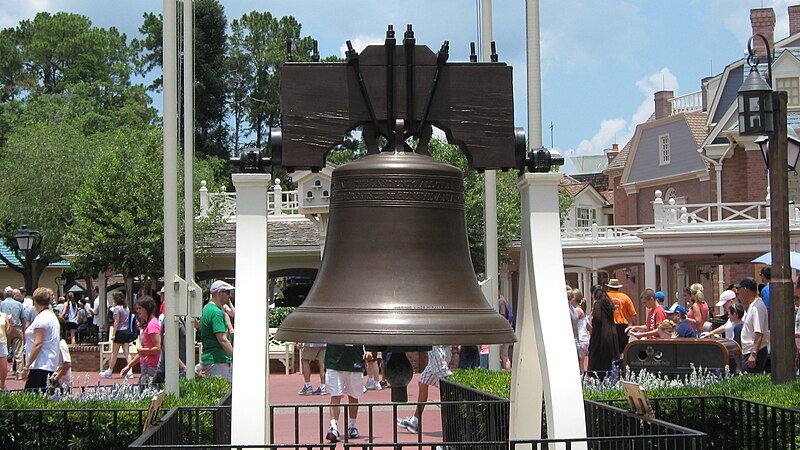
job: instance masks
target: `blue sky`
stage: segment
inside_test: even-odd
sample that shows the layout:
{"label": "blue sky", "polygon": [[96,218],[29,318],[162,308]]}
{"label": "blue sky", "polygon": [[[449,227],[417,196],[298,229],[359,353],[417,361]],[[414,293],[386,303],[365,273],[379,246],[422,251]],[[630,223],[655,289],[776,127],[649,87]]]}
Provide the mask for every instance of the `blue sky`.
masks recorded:
{"label": "blue sky", "polygon": [[[775,8],[777,19],[775,39],[788,35],[787,6],[800,1],[738,0],[671,0],[667,1],[595,0],[541,0],[543,142],[550,144],[549,122],[554,122],[554,145],[567,156],[597,154],[615,142],[624,145],[638,123],[647,118],[653,110],[653,93],[663,88],[675,90],[680,95],[698,90],[703,77],[721,72],[726,64],[741,57],[750,33],[749,9],[763,6]],[[229,21],[253,10],[268,10],[276,15],[294,15],[303,26],[303,34],[312,36],[319,41],[321,55],[343,54],[344,42],[350,38],[359,49],[368,43],[381,43],[387,23],[402,31],[408,22],[414,25],[417,41],[437,50],[444,40],[450,40],[451,61],[467,60],[469,42],[477,40],[476,0],[399,1],[285,0],[222,0]],[[86,15],[99,27],[115,26],[130,37],[135,36],[145,11],[161,12],[162,2],[151,0],[3,0],[0,4],[0,27],[15,26],[20,19],[31,18],[39,11],[68,11]],[[516,123],[526,127],[525,68],[525,8],[523,0],[494,0],[493,5],[493,28],[500,58],[514,67]]]}

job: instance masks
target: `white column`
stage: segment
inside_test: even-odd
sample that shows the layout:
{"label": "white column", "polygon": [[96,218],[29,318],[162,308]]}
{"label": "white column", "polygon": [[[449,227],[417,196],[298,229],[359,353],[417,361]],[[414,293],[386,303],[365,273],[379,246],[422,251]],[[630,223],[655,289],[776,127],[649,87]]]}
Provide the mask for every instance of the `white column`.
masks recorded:
{"label": "white column", "polygon": [[683,303],[683,290],[687,287],[686,280],[686,267],[681,264],[675,264],[676,274],[676,287],[677,301]]}
{"label": "white column", "polygon": [[[489,284],[487,301],[496,311],[499,307],[498,272],[497,215],[496,170],[486,170],[484,174],[485,216],[485,275]],[[490,62],[492,34],[492,0],[480,0],[481,33],[480,54],[482,62]],[[500,370],[500,345],[489,345],[489,369],[495,371]]]}
{"label": "white column", "polygon": [[[517,327],[519,340],[512,375],[511,412],[510,429],[512,439],[535,439],[541,435],[541,421],[538,413],[541,409],[541,398],[544,397],[549,438],[586,437],[582,388],[569,311],[565,301],[563,283],[554,281],[564,280],[563,256],[560,242],[560,225],[558,203],[558,185],[564,174],[559,173],[524,174],[519,183],[522,194],[522,235],[520,284],[525,286],[520,292]],[[573,444],[573,448],[585,448],[585,444]]]}
{"label": "white column", "polygon": [[163,4],[163,103],[163,167],[164,189],[164,271],[166,306],[164,326],[165,330],[165,389],[168,394],[179,395],[178,372],[178,331],[175,323],[176,311],[177,285],[173,282],[178,273],[178,229],[177,180],[178,176],[177,161],[177,34],[176,30],[177,10],[175,1],[165,0]]}
{"label": "white column", "polygon": [[200,216],[204,218],[207,217],[209,209],[209,201],[207,183],[205,180],[201,180],[199,192]]}
{"label": "white column", "polygon": [[582,288],[584,296],[586,303],[586,313],[591,314],[593,303],[592,299],[591,286],[591,271],[584,269],[583,274],[583,279]]}
{"label": "white column", "polygon": [[645,288],[655,289],[657,283],[656,270],[656,259],[655,255],[652,251],[645,249],[644,256],[644,262]]}
{"label": "white column", "polygon": [[[194,236],[193,171],[194,143],[194,102],[193,43],[193,0],[184,0],[184,80],[183,84],[184,112],[184,223],[185,230],[184,249],[184,279],[189,283],[194,282],[195,273]],[[195,335],[190,317],[186,322],[186,332],[185,349],[186,359],[185,364],[187,368],[186,379],[194,379],[195,353]],[[186,311],[191,311],[187,304]]]}
{"label": "white column", "polygon": [[724,278],[724,268],[723,264],[719,263],[718,264],[717,266],[718,270],[718,291],[720,294],[724,291],[726,286]]}
{"label": "white column", "polygon": [[504,267],[500,272],[498,281],[499,283],[499,293],[504,296],[507,301],[512,304],[511,300],[512,290],[512,282],[511,278],[510,273],[507,267]]}
{"label": "white column", "polygon": [[267,174],[233,174],[233,181],[236,191],[236,304],[236,338],[234,342],[234,353],[232,395],[231,442],[240,445],[269,443],[269,363],[268,359],[267,224],[267,189],[271,177]]}
{"label": "white column", "polygon": [[280,179],[276,179],[274,183],[273,190],[273,213],[275,216],[279,216],[283,215],[282,211],[283,207],[282,200],[282,188],[280,184]]}

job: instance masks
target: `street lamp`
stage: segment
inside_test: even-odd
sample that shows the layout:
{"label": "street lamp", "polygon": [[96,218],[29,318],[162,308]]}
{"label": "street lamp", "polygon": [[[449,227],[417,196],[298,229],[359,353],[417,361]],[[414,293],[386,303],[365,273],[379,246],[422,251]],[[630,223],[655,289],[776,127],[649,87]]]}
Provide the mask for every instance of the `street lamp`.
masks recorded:
{"label": "street lamp", "polygon": [[[793,316],[793,291],[789,252],[788,181],[788,169],[795,170],[800,154],[800,140],[787,125],[787,92],[773,90],[770,83],[772,73],[771,64],[773,54],[768,41],[759,33],[748,40],[748,63],[751,67],[750,72],[738,92],[739,132],[741,136],[759,136],[754,142],[760,147],[769,172],[772,272],[770,284],[770,317],[771,375],[773,383],[783,383],[795,380],[795,352]],[[759,58],[752,47],[754,38],[761,39],[766,48],[767,80],[762,77],[758,70]]]}
{"label": "street lamp", "polygon": [[63,289],[66,283],[66,279],[62,276],[55,277],[55,281],[58,287],[58,297],[61,297],[63,294]]}
{"label": "street lamp", "polygon": [[39,245],[41,242],[41,234],[37,231],[31,230],[30,231],[26,225],[23,225],[19,231],[14,237],[17,244],[17,250],[25,252],[26,257],[31,253],[35,253],[38,249]]}
{"label": "street lamp", "polygon": [[[788,148],[787,157],[787,169],[797,173],[797,166],[800,161],[800,138],[794,129],[790,127],[787,127]],[[769,167],[770,145],[769,145],[769,136],[761,135],[754,142],[759,145],[763,158],[767,167]]]}

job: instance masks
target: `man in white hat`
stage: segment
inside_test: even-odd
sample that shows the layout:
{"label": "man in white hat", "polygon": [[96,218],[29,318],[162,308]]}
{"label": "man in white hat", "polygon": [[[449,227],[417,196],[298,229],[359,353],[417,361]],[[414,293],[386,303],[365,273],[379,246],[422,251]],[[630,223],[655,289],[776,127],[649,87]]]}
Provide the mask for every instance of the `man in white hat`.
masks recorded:
{"label": "man in white hat", "polygon": [[230,302],[234,287],[226,282],[218,279],[210,286],[211,300],[204,306],[200,322],[200,330],[203,347],[201,361],[205,367],[206,375],[211,376],[220,376],[231,382],[232,371],[231,371],[233,348],[228,338],[228,328],[223,310],[223,306]]}
{"label": "man in white hat", "polygon": [[637,316],[637,312],[630,297],[619,290],[624,286],[616,279],[611,278],[607,285],[608,289],[607,294],[614,305],[614,312],[613,314],[615,325],[617,329],[618,343],[620,352],[624,352],[624,349],[628,342],[628,337],[626,330],[631,324],[631,319]]}

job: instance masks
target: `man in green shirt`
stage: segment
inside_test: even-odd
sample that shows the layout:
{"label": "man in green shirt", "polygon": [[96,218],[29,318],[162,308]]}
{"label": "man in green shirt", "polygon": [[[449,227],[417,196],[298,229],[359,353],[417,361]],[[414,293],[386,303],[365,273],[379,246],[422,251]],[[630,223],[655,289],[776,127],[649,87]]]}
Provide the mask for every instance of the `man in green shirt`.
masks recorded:
{"label": "man in green shirt", "polygon": [[204,306],[200,322],[200,330],[203,347],[201,359],[206,371],[206,376],[220,376],[231,382],[232,372],[231,368],[233,348],[228,338],[228,328],[222,307],[230,301],[234,287],[222,280],[216,280],[210,288],[211,300]]}
{"label": "man in green shirt", "polygon": [[343,394],[347,393],[349,402],[348,409],[349,417],[347,431],[349,439],[359,437],[356,420],[358,412],[358,402],[364,391],[363,369],[365,357],[370,358],[372,353],[365,353],[363,345],[336,345],[328,344],[325,352],[326,385],[331,395],[331,414],[330,427],[325,437],[331,442],[339,442],[338,420],[340,415],[340,405]]}

